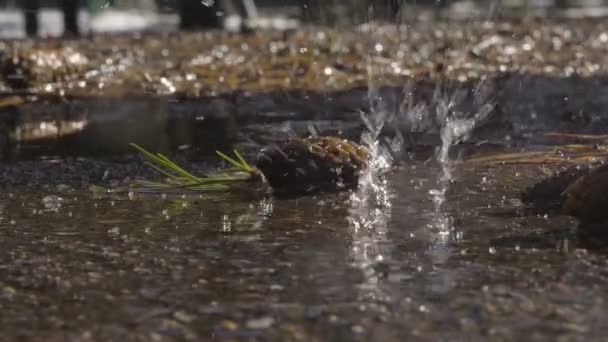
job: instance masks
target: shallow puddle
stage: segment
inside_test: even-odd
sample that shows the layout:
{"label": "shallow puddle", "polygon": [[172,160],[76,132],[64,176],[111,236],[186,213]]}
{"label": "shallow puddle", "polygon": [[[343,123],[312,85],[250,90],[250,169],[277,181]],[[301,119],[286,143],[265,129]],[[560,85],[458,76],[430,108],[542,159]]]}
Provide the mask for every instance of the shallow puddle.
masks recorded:
{"label": "shallow puddle", "polygon": [[349,194],[335,194],[293,199],[256,198],[252,196],[133,196],[96,198],[87,192],[5,194],[0,201],[0,304],[3,337],[84,338],[91,335],[96,339],[152,338],[206,340],[368,340],[397,341],[417,337],[425,340],[516,339],[535,340],[603,338],[608,331],[606,299],[608,281],[607,260],[602,250],[584,248],[575,236],[576,222],[563,216],[520,216],[513,211],[520,191],[543,175],[542,169],[515,166],[483,167],[455,166],[446,202],[439,206],[433,201],[432,190],[439,188],[440,168],[432,163],[411,161],[391,174],[383,203],[355,210]]}

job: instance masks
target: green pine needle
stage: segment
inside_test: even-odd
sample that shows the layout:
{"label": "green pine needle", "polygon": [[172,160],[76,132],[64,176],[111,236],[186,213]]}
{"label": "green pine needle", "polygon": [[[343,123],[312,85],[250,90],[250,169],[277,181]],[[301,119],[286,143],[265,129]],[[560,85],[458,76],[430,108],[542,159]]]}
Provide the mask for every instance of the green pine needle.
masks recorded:
{"label": "green pine needle", "polygon": [[175,190],[180,189],[200,191],[225,191],[230,190],[231,184],[235,184],[252,179],[251,175],[255,172],[255,168],[250,165],[247,162],[238,151],[234,150],[235,159],[219,151],[216,151],[219,157],[234,166],[211,175],[199,177],[193,175],[160,153],[152,153],[137,144],[131,143],[130,145],[138,151],[145,160],[145,164],[167,178],[162,182],[156,182],[144,180],[138,180],[131,186],[142,188],[145,190]]}
{"label": "green pine needle", "polygon": [[235,148],[233,151],[236,156],[248,172],[252,172],[253,170],[253,169],[241,155]]}
{"label": "green pine needle", "polygon": [[217,154],[223,159],[233,165],[233,166],[246,172],[250,172],[250,168],[246,165],[242,164],[241,162],[237,161],[234,159],[219,151],[216,151]]}

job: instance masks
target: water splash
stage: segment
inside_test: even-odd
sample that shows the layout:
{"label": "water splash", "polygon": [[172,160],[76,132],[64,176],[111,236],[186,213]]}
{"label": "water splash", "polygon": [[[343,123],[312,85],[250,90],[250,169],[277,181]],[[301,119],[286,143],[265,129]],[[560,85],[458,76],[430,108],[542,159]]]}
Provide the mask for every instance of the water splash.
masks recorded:
{"label": "water splash", "polygon": [[[351,206],[349,221],[355,234],[374,231],[378,232],[386,229],[387,222],[390,217],[390,204],[387,180],[384,176],[393,164],[393,158],[386,145],[381,144],[380,136],[386,124],[393,121],[396,114],[388,109],[384,98],[375,83],[374,75],[376,75],[372,61],[374,53],[380,53],[376,43],[371,42],[369,51],[371,51],[367,64],[368,82],[368,98],[370,102],[370,112],[361,112],[361,119],[366,129],[362,135],[361,142],[369,150],[369,165],[359,179],[358,190],[352,193],[350,198]],[[396,144],[387,144],[391,146]]]}
{"label": "water splash", "polygon": [[[437,155],[437,160],[441,168],[437,189],[430,191],[435,207],[434,217],[430,225],[440,243],[432,245],[445,246],[453,229],[453,220],[445,208],[446,194],[453,179],[451,169],[450,150],[452,146],[467,139],[475,127],[486,119],[493,108],[488,100],[489,88],[483,81],[473,90],[459,90],[448,92],[440,86],[436,90],[430,103],[417,103],[412,86],[405,86],[403,100],[398,108],[391,108],[394,98],[384,98],[391,95],[376,85],[375,75],[381,74],[380,70],[375,70],[374,58],[381,54],[383,49],[372,41],[369,46],[370,54],[367,62],[369,111],[360,115],[366,129],[361,138],[361,143],[368,148],[370,156],[368,168],[360,177],[358,190],[352,193],[350,199],[349,225],[351,229],[352,246],[351,251],[355,266],[361,270],[365,277],[364,297],[384,298],[388,295],[382,291],[377,275],[373,270],[374,265],[384,260],[386,255],[390,252],[387,248],[388,232],[392,215],[392,205],[390,188],[386,173],[393,165],[393,156],[402,149],[404,140],[398,128],[391,140],[383,137],[400,121],[405,121],[412,132],[427,132],[434,127],[438,127],[442,143]],[[440,263],[450,257],[445,248],[433,248],[431,252],[434,262]],[[373,36],[373,22],[371,30]]]}
{"label": "water splash", "polygon": [[[388,295],[380,289],[379,278],[373,267],[385,259],[387,242],[387,233],[392,213],[391,195],[386,174],[393,165],[393,159],[390,149],[398,150],[401,144],[398,136],[387,144],[382,144],[380,136],[386,124],[394,120],[396,113],[389,110],[385,100],[375,83],[374,77],[375,73],[374,66],[372,62],[373,55],[369,55],[367,64],[368,82],[368,96],[370,103],[370,112],[361,112],[361,118],[366,128],[361,138],[361,143],[368,148],[369,156],[368,166],[359,179],[358,189],[351,194],[348,220],[352,238],[351,253],[355,267],[361,270],[365,280],[361,287],[363,298],[383,301],[388,300]],[[372,42],[369,51],[376,54],[382,53],[382,49]]]}
{"label": "water splash", "polygon": [[[355,267],[361,270],[365,280],[361,287],[362,293],[360,294],[362,298],[384,301],[388,299],[388,295],[380,289],[379,278],[374,269],[375,265],[383,261],[387,252],[387,233],[392,214],[392,205],[388,182],[385,175],[392,165],[392,157],[385,147],[379,143],[379,126],[382,126],[384,121],[380,120],[369,127],[370,129],[362,135],[362,142],[368,149],[370,156],[368,167],[360,177],[358,189],[351,194],[348,220],[352,238],[351,253]],[[366,119],[381,116],[380,112],[361,115],[367,124],[372,124],[371,120]]]}
{"label": "water splash", "polygon": [[[439,244],[446,244],[453,229],[452,217],[448,214],[445,207],[446,199],[446,194],[453,180],[452,169],[452,162],[450,158],[450,151],[453,146],[461,142],[468,140],[474,128],[487,119],[494,107],[490,98],[491,89],[483,80],[471,91],[457,89],[448,95],[441,87],[437,87],[433,97],[433,103],[435,107],[436,119],[440,129],[441,146],[437,155],[437,161],[441,169],[437,188],[429,191],[435,207],[435,213],[431,228],[436,231]],[[465,100],[472,96],[472,106],[469,110],[463,109]]]}

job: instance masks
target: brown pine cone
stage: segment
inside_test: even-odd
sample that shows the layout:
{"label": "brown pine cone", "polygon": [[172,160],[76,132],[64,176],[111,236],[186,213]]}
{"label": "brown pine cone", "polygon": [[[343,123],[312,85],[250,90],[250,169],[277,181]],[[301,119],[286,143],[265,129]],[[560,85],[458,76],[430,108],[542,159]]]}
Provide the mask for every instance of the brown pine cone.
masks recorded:
{"label": "brown pine cone", "polygon": [[282,144],[265,148],[259,154],[256,166],[263,174],[276,195],[293,195],[340,191],[356,188],[360,174],[367,166],[369,156],[366,148],[358,144],[348,140],[335,137],[317,137],[319,138],[291,139]]}

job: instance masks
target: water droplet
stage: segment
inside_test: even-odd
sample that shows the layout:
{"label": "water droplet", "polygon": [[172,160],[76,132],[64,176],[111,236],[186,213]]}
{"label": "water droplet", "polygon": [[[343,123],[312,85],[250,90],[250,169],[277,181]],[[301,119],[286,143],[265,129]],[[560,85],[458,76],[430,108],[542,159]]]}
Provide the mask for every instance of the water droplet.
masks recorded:
{"label": "water droplet", "polygon": [[495,247],[490,247],[488,251],[491,255],[495,255],[497,251],[496,251]]}
{"label": "water droplet", "polygon": [[273,284],[270,286],[270,290],[275,291],[280,291],[284,290],[284,286],[283,286],[279,284]]}
{"label": "water droplet", "polygon": [[268,328],[274,324],[274,319],[271,317],[260,317],[262,318],[248,320],[246,323],[246,327],[252,329],[264,329]]}
{"label": "water droplet", "polygon": [[189,323],[193,322],[196,317],[184,311],[176,311],[174,314],[175,319],[183,323]]}
{"label": "water droplet", "polygon": [[210,7],[214,6],[215,2],[214,0],[201,0],[201,3],[203,6]]}
{"label": "water droplet", "polygon": [[222,218],[222,224],[221,231],[226,233],[232,231],[232,225],[230,219],[231,218],[227,215],[223,215]]}
{"label": "water droplet", "polygon": [[61,207],[64,200],[63,198],[58,196],[52,195],[47,195],[49,196],[45,196],[42,200],[42,203],[46,210],[49,211],[58,212]]}
{"label": "water droplet", "polygon": [[363,327],[359,325],[356,325],[352,327],[352,331],[355,333],[360,334],[364,333],[364,331],[365,331]]}

